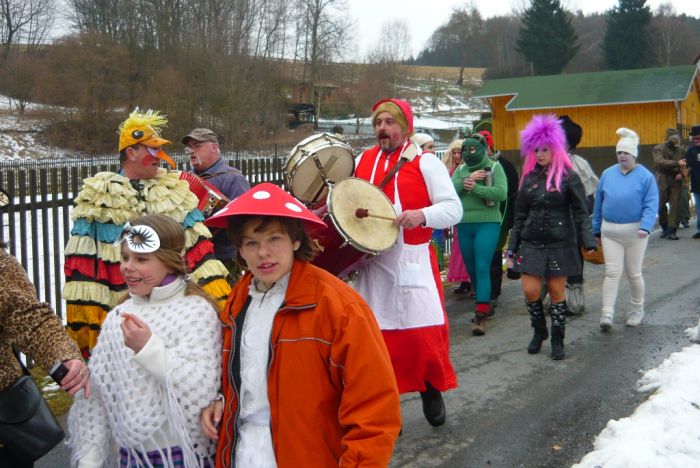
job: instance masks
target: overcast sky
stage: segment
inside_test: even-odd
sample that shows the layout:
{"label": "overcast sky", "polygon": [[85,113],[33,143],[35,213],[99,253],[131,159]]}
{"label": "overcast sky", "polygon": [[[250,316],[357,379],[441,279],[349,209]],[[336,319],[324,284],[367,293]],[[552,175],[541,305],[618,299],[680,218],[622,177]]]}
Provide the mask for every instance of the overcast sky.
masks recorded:
{"label": "overcast sky", "polygon": [[[356,20],[356,35],[359,46],[357,50],[360,56],[352,58],[363,58],[369,50],[373,49],[379,40],[379,32],[385,22],[395,19],[405,19],[409,25],[412,42],[411,46],[414,57],[425,47],[430,36],[439,26],[447,22],[453,9],[470,3],[463,0],[348,0],[350,16]],[[522,11],[530,2],[526,0],[492,0],[475,2],[482,16],[489,17],[509,13],[514,10]],[[585,14],[607,10],[618,4],[617,0],[562,0],[563,5],[572,12],[581,9]],[[662,3],[672,3],[677,13],[684,13],[697,18],[700,14],[700,1],[696,0],[648,0],[647,4],[654,10]]]}

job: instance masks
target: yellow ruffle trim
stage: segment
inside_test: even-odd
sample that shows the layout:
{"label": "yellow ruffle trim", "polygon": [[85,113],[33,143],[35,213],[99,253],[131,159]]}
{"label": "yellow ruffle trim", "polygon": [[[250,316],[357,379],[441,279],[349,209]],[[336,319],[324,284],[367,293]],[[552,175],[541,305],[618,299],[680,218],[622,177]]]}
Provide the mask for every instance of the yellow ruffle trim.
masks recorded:
{"label": "yellow ruffle trim", "polygon": [[90,222],[96,221],[102,223],[124,224],[130,219],[145,213],[159,213],[170,217],[182,223],[188,213],[197,207],[198,199],[189,189],[189,184],[184,180],[179,180],[179,172],[168,172],[164,169],[160,169],[156,177],[152,179],[141,179],[143,200],[139,196],[139,192],[132,187],[128,178],[112,172],[101,172],[90,178],[84,180],[83,188],[75,201],[75,207],[72,213],[72,220],[83,218]]}
{"label": "yellow ruffle trim", "polygon": [[209,259],[199,266],[191,275],[194,281],[198,283],[209,278],[217,277],[226,278],[229,273],[228,271],[221,262],[215,259]]}
{"label": "yellow ruffle trim", "polygon": [[[105,320],[107,313],[105,310],[97,306],[82,305],[72,304],[68,304],[66,309],[67,313],[67,319],[68,323],[82,322],[88,324],[101,325]],[[68,334],[76,341],[80,349],[88,348],[93,349],[99,335],[99,330],[93,330],[88,326],[84,326],[77,330],[74,330],[68,326],[67,330]]]}
{"label": "yellow ruffle trim", "polygon": [[200,222],[196,222],[196,223],[185,231],[186,239],[185,248],[188,250],[196,244],[198,239],[202,237],[209,239],[212,237],[210,232],[204,224]]}
{"label": "yellow ruffle trim", "polygon": [[96,244],[93,238],[85,236],[78,236],[74,235],[69,240],[65,248],[64,252],[66,256],[75,255],[88,256],[97,256],[99,259],[109,263],[117,263],[121,261],[121,251],[120,246],[109,243],[99,242],[98,252],[96,249]]}
{"label": "yellow ruffle trim", "polygon": [[66,283],[63,290],[63,298],[67,301],[71,301],[94,302],[105,306],[110,310],[123,296],[126,291],[112,291],[105,285],[97,282],[77,281],[71,281]]}
{"label": "yellow ruffle trim", "polygon": [[223,310],[229,295],[231,288],[228,282],[224,279],[220,278],[212,281],[202,287],[202,289],[214,299],[222,298],[217,301],[220,310]]}

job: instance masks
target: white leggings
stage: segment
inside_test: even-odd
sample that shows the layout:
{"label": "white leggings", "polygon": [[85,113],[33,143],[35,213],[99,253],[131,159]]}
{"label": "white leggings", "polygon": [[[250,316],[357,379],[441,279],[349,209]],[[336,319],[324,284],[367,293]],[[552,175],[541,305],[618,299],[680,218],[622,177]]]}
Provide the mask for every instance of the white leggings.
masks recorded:
{"label": "white leggings", "polygon": [[642,275],[642,264],[649,237],[638,238],[639,222],[635,223],[619,224],[602,221],[601,235],[605,261],[605,279],[603,284],[602,301],[602,314],[613,315],[621,275],[624,267],[630,286],[632,311],[643,311],[645,285]]}

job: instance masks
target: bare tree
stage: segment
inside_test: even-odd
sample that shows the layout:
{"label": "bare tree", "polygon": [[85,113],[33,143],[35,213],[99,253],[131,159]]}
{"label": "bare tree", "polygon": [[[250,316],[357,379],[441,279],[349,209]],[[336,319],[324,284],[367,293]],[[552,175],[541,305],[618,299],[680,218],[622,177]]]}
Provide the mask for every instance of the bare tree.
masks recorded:
{"label": "bare tree", "polygon": [[54,0],[0,0],[0,39],[2,58],[6,60],[13,45],[22,42],[31,49],[44,41],[53,23],[55,8]]}
{"label": "bare tree", "polygon": [[297,10],[301,19],[300,23],[305,33],[302,45],[304,52],[305,75],[308,67],[308,79],[310,91],[316,112],[316,118],[320,113],[320,109],[322,96],[320,90],[316,88],[322,79],[323,65],[343,55],[347,46],[347,40],[352,25],[344,14],[347,9],[347,4],[345,0],[298,0]]}
{"label": "bare tree", "polygon": [[384,22],[381,28],[380,38],[368,55],[368,60],[372,63],[400,63],[410,58],[412,54],[411,45],[411,37],[408,24],[406,19],[395,19]]}
{"label": "bare tree", "polygon": [[380,37],[375,46],[367,55],[367,61],[371,64],[375,65],[374,70],[382,74],[390,85],[390,95],[396,95],[397,88],[400,75],[400,66],[402,62],[410,58],[412,54],[411,45],[410,47],[411,39],[408,23],[405,19],[397,19],[387,21],[382,25]]}
{"label": "bare tree", "polygon": [[679,52],[684,41],[685,32],[683,23],[676,13],[672,3],[662,3],[657,9],[651,21],[651,27],[655,40],[652,40],[656,47],[657,60],[659,65],[666,67],[673,64]]}

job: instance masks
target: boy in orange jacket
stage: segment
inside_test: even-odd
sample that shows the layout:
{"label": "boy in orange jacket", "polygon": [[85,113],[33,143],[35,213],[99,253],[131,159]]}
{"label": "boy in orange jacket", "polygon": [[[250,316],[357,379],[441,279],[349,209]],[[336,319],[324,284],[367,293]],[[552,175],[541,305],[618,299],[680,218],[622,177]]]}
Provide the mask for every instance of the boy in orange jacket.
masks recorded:
{"label": "boy in orange jacket", "polygon": [[228,227],[230,236],[248,270],[235,287],[220,318],[224,325],[222,398],[202,411],[201,422],[204,434],[218,441],[216,466],[299,467],[388,466],[401,425],[399,395],[389,356],[377,324],[368,305],[353,289],[329,273],[310,264],[314,248],[303,226],[324,223],[291,196],[275,185],[266,183],[257,186],[230,203],[205,223],[213,227]]}

